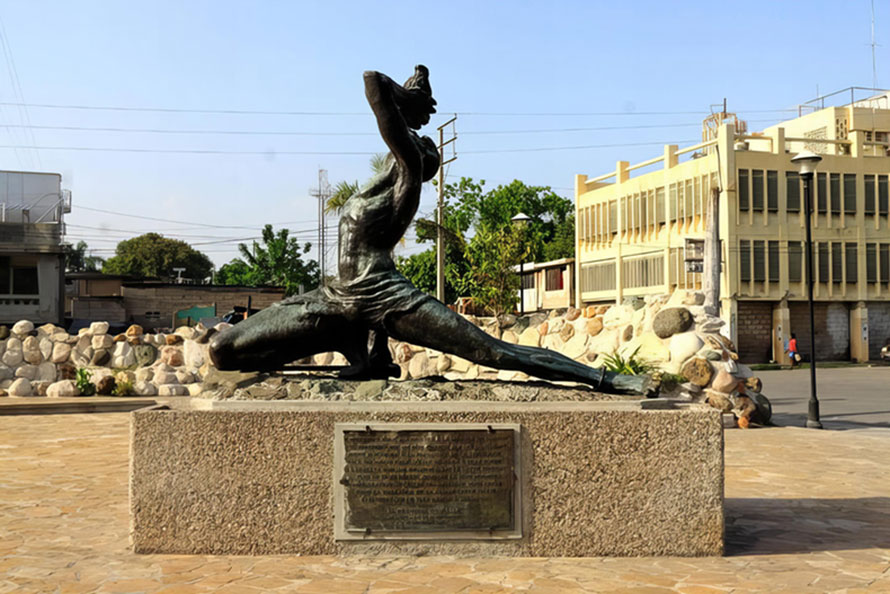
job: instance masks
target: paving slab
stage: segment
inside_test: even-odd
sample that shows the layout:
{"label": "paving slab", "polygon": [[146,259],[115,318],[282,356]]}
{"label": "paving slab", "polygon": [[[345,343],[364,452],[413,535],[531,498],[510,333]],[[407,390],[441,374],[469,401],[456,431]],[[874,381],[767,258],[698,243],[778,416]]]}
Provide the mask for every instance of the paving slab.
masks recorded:
{"label": "paving slab", "polygon": [[128,549],[128,414],[113,413],[97,415],[0,416],[0,592],[143,592],[148,593],[259,592],[607,592],[674,593],[753,592],[890,592],[890,430],[813,431],[793,427],[726,431],[727,556],[720,558],[523,558],[215,556],[137,555]]}

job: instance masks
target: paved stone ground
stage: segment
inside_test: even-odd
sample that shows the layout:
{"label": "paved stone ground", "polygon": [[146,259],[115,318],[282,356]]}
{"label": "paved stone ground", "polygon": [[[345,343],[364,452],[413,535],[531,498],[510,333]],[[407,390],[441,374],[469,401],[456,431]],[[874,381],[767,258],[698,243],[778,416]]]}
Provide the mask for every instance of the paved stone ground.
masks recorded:
{"label": "paved stone ground", "polygon": [[128,415],[120,413],[86,415],[0,416],[0,592],[143,592],[177,594],[205,592],[236,593],[285,592],[490,592],[510,590],[704,594],[720,592],[890,592],[890,430],[812,431],[793,427],[726,432],[727,557],[719,558],[467,559],[444,557],[398,558],[266,557],[134,555],[127,548],[127,511]]}

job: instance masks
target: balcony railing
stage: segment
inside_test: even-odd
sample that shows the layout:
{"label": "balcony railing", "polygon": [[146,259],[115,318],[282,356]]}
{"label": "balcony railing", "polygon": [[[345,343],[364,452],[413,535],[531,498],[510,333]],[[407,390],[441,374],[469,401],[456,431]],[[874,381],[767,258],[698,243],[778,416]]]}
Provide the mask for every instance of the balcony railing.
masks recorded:
{"label": "balcony railing", "polygon": [[7,252],[37,252],[52,253],[61,251],[61,239],[64,233],[64,225],[59,223],[0,223],[0,250]]}

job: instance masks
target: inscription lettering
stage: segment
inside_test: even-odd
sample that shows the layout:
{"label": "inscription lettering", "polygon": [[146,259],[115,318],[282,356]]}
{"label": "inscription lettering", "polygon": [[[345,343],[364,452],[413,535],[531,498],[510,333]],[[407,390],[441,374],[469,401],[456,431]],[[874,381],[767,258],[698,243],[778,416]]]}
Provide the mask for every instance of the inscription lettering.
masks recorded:
{"label": "inscription lettering", "polygon": [[508,530],[513,528],[514,450],[514,430],[493,430],[467,430],[347,431],[343,433],[345,454],[343,480],[347,508],[345,516],[347,530],[397,531]]}

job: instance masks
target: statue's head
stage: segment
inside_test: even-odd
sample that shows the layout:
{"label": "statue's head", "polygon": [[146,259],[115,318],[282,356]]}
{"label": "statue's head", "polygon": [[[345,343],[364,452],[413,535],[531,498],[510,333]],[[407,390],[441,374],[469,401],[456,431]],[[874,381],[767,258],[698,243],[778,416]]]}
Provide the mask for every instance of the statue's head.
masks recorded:
{"label": "statue's head", "polygon": [[408,126],[413,129],[418,129],[430,122],[430,115],[436,113],[435,105],[437,103],[433,97],[429,80],[429,70],[424,65],[416,65],[414,74],[404,83],[403,87],[407,92],[407,96],[400,104],[400,110]]}

